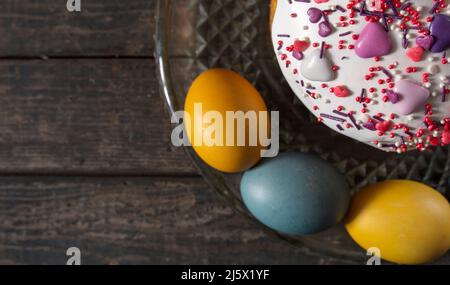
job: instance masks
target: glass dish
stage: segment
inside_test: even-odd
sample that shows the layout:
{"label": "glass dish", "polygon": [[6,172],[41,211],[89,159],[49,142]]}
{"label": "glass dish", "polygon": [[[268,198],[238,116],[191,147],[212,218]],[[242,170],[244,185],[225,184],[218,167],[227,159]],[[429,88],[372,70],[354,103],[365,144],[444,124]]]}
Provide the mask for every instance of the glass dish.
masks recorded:
{"label": "glass dish", "polygon": [[[282,150],[295,150],[317,154],[336,166],[347,178],[351,186],[355,190],[366,185],[393,178],[409,179],[423,182],[437,189],[449,197],[447,190],[450,163],[448,148],[439,148],[433,151],[419,152],[412,152],[402,155],[391,153],[385,153],[336,133],[322,125],[316,123],[315,119],[290,90],[277,65],[271,44],[269,26],[269,0],[159,0],[157,9],[156,46],[156,57],[163,96],[170,114],[183,109],[185,95],[193,79],[204,70],[214,67],[225,67],[239,72],[253,83],[263,95],[270,109],[280,111],[280,142]],[[269,234],[300,248],[306,253],[337,259],[341,263],[363,264],[367,258],[366,253],[352,241],[341,225],[318,235],[298,237],[282,235],[267,228],[260,224]],[[195,154],[191,148],[187,148],[191,158],[202,174],[218,193],[232,207],[240,213],[258,223],[248,212],[240,199],[239,190],[240,175],[230,175],[217,172],[203,163]],[[437,263],[450,263],[450,256],[448,254]]]}

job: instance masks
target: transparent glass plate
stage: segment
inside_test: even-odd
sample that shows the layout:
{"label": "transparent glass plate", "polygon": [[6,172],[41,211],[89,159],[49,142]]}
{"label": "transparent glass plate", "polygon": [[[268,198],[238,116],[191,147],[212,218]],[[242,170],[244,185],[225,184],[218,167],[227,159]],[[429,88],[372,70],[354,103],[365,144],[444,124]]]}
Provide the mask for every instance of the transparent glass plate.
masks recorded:
{"label": "transparent glass plate", "polygon": [[[193,79],[203,71],[213,67],[223,67],[235,70],[251,81],[263,95],[270,109],[280,111],[280,142],[282,150],[295,150],[317,154],[337,167],[347,178],[350,185],[354,189],[388,179],[409,179],[423,182],[437,189],[449,197],[447,190],[450,163],[448,148],[438,148],[434,151],[412,152],[402,155],[386,153],[338,134],[319,123],[299,101],[290,89],[277,65],[271,44],[269,25],[269,0],[159,0],[157,10],[156,55],[163,95],[170,114],[183,109],[185,96]],[[318,235],[300,237],[288,236],[277,233],[260,224],[269,234],[300,248],[306,253],[337,259],[343,263],[363,263],[367,258],[366,253],[352,241],[341,225]],[[203,163],[195,154],[191,148],[187,148],[189,154],[204,177],[227,202],[232,207],[240,213],[258,223],[245,208],[239,194],[239,184],[241,175],[230,175],[217,172]],[[450,263],[450,255],[448,254],[437,263]]]}

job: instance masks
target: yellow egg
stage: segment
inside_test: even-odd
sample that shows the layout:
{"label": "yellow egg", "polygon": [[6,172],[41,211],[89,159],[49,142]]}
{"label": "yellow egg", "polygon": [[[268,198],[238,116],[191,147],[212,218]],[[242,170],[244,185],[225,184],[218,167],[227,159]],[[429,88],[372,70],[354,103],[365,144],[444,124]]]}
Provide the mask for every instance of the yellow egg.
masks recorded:
{"label": "yellow egg", "polygon": [[[232,173],[242,172],[250,168],[260,161],[263,148],[260,139],[253,140],[249,138],[259,137],[260,123],[265,125],[262,137],[270,138],[269,129],[270,120],[264,100],[256,89],[244,78],[235,72],[224,69],[211,69],[197,77],[190,88],[185,103],[185,110],[191,120],[185,120],[186,130],[190,141],[195,151],[202,160],[212,167],[223,172]],[[241,124],[231,123],[227,124],[227,112],[237,112],[241,111],[245,114],[254,114],[253,120],[257,125],[249,123],[250,119]],[[222,120],[208,118],[208,113],[221,115]],[[222,131],[212,131],[211,127],[222,126]],[[244,144],[238,142],[239,137],[246,140]],[[201,103],[201,111],[203,115],[199,116],[199,103]],[[261,117],[262,111],[266,117]],[[261,118],[266,118],[265,123]],[[212,142],[207,138],[213,138]],[[228,128],[233,125],[232,129]]]}
{"label": "yellow egg", "polygon": [[272,25],[276,10],[277,6],[277,1],[279,0],[271,0],[270,7],[270,25]]}
{"label": "yellow egg", "polygon": [[373,247],[378,248],[383,259],[400,264],[419,264],[431,262],[446,253],[450,247],[450,206],[446,198],[438,192],[424,184],[405,180],[390,180],[365,188],[354,196],[346,221],[346,229],[353,239],[366,250]]}

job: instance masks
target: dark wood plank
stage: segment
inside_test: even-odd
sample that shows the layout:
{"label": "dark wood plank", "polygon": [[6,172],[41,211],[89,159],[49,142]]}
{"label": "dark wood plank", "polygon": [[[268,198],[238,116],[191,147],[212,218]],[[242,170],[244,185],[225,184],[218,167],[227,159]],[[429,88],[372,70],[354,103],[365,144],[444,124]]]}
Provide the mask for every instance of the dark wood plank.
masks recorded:
{"label": "dark wood plank", "polygon": [[82,1],[82,13],[69,13],[66,8],[66,0],[59,1],[51,0],[1,0],[0,5],[0,57],[62,56],[152,56],[154,43],[153,36],[155,25],[155,12],[156,0],[94,0]]}
{"label": "dark wood plank", "polygon": [[[66,8],[66,0],[57,1],[51,0],[1,0],[0,5],[0,29],[2,37],[0,39],[0,58],[19,57],[153,57],[155,38],[157,0],[96,0],[82,1],[82,12],[69,13]],[[201,34],[205,38],[199,41],[199,36],[192,25],[200,16],[208,6],[206,1],[202,7],[192,6],[191,1],[183,0],[177,0],[175,13],[172,24],[178,28],[171,30],[171,51],[174,55],[183,56],[192,56],[198,53],[199,47],[203,41],[208,41],[210,48],[218,49],[231,43],[221,41],[220,32],[228,32],[229,26],[221,23],[221,14],[217,15],[203,26]],[[248,38],[255,38],[258,27],[247,27],[247,18],[236,17],[235,29],[243,28],[242,32]],[[267,45],[260,51],[261,56],[272,57],[273,53],[268,30],[264,30],[267,35]],[[251,10],[256,8],[257,4],[247,3],[243,4],[235,2],[236,10],[246,9]],[[245,47],[234,43],[230,49],[245,49]],[[268,7],[263,12],[262,17],[268,17]]]}
{"label": "dark wood plank", "polygon": [[63,178],[53,177],[0,177],[0,264],[64,264],[66,260],[65,252],[68,247],[78,246],[82,253],[82,263],[87,264],[276,264],[333,263],[338,261],[322,258],[307,257],[299,250],[281,241],[270,240],[255,224],[236,214],[220,200],[201,178],[132,178],[120,177],[103,179],[80,177]]}
{"label": "dark wood plank", "polygon": [[195,174],[195,170],[182,149],[176,149],[171,146],[170,139],[171,128],[169,115],[164,111],[164,103],[160,97],[154,61],[133,59],[123,60],[106,60],[96,60],[0,61],[0,174],[47,174],[94,175],[98,174],[141,175]]}

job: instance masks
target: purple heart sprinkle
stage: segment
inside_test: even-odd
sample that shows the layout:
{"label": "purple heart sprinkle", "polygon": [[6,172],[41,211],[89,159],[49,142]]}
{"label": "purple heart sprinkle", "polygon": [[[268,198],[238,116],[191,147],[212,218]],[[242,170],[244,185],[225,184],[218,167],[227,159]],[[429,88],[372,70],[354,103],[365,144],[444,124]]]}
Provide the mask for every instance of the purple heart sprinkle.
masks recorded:
{"label": "purple heart sprinkle", "polygon": [[332,28],[330,23],[326,21],[322,21],[319,25],[319,35],[323,37],[325,37],[329,36],[332,32]]}
{"label": "purple heart sprinkle", "polygon": [[434,16],[433,20],[430,26],[431,35],[433,36],[435,41],[430,50],[435,53],[443,52],[450,47],[450,32],[449,34],[450,26],[450,16],[440,14]]}
{"label": "purple heart sprinkle", "polygon": [[387,95],[390,102],[394,104],[396,104],[399,100],[400,99],[399,94],[391,90],[388,90],[386,94]]}
{"label": "purple heart sprinkle", "polygon": [[368,122],[363,124],[364,128],[365,128],[372,131],[377,131],[376,126],[377,125],[373,122]]}
{"label": "purple heart sprinkle", "polygon": [[296,59],[300,61],[301,60],[303,60],[304,56],[305,55],[301,52],[297,51],[293,51],[292,56]]}
{"label": "purple heart sprinkle", "polygon": [[416,41],[417,45],[421,47],[426,50],[430,50],[432,46],[434,43],[434,37],[430,35],[426,35],[428,36],[420,36],[416,38]]}
{"label": "purple heart sprinkle", "polygon": [[311,23],[315,23],[319,22],[323,15],[321,10],[317,8],[310,8],[307,12],[309,19]]}

